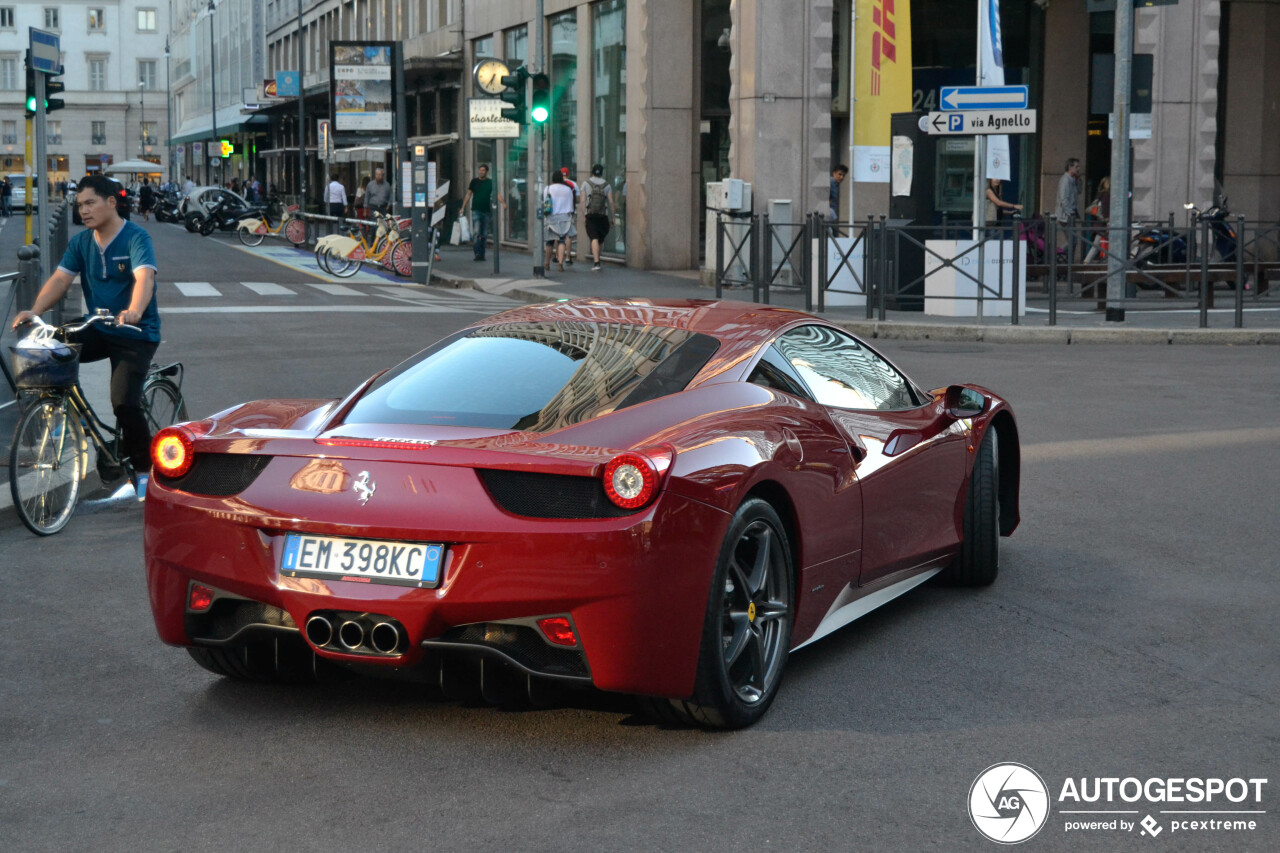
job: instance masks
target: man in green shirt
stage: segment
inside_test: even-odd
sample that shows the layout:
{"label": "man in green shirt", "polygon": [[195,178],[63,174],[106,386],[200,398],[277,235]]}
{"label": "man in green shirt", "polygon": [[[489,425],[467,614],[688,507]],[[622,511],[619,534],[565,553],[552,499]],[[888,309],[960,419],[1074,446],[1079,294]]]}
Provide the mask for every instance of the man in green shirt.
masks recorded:
{"label": "man in green shirt", "polygon": [[[478,176],[470,182],[462,207],[464,213],[467,208],[467,203],[471,202],[473,250],[475,261],[484,261],[492,209],[492,201],[495,191],[493,180],[488,177],[488,166],[482,163],[478,168]],[[507,206],[501,194],[497,192],[497,197],[504,210]]]}

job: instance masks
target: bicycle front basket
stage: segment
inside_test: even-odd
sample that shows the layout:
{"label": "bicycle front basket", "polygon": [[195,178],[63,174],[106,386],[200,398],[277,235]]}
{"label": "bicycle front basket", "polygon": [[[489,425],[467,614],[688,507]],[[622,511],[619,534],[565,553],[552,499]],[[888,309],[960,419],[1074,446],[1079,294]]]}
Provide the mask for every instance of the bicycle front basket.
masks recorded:
{"label": "bicycle front basket", "polygon": [[66,344],[67,352],[59,352],[48,348],[9,346],[15,384],[18,389],[66,388],[74,385],[78,378],[78,370],[81,346],[77,344]]}

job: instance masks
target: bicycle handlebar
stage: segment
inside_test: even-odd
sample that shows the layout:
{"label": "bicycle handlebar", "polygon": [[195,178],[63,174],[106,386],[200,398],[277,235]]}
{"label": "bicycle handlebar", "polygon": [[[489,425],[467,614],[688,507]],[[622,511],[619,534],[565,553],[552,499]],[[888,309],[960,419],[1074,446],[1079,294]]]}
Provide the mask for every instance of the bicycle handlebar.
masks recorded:
{"label": "bicycle handlebar", "polygon": [[86,317],[82,322],[70,322],[55,326],[46,322],[38,315],[34,315],[28,322],[39,327],[53,328],[65,332],[77,332],[94,325],[110,323],[119,327],[141,332],[140,327],[129,324],[119,323],[110,313],[108,309],[97,309],[94,315]]}

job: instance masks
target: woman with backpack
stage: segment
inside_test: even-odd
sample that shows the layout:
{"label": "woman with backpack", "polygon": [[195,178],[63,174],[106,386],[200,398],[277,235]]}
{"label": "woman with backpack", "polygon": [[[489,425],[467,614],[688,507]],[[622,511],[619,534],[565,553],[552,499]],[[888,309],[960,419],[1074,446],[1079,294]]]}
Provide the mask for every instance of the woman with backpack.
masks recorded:
{"label": "woman with backpack", "polygon": [[585,228],[591,247],[593,262],[592,271],[601,270],[600,259],[601,246],[611,227],[612,215],[611,186],[603,178],[603,165],[596,163],[591,170],[591,176],[585,184]]}

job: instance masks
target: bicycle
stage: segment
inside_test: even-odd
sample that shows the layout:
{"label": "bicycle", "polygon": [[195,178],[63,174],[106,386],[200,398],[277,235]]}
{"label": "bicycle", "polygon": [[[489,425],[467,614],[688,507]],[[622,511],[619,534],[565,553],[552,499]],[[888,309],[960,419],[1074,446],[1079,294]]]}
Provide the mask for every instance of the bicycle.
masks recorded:
{"label": "bicycle", "polygon": [[237,226],[237,234],[242,243],[247,246],[259,246],[267,236],[277,236],[283,233],[286,239],[295,246],[303,245],[306,241],[306,229],[305,222],[293,215],[299,210],[298,205],[291,205],[285,208],[277,225],[272,225],[270,211],[276,209],[279,203],[276,198],[269,200],[267,210],[257,217],[247,217],[240,220]]}
{"label": "bicycle", "polygon": [[375,262],[402,276],[412,276],[412,245],[400,239],[399,230],[400,224],[392,216],[374,213],[377,226],[372,244],[368,242],[365,234],[349,227],[347,235],[330,235],[318,239],[315,250],[317,264],[324,271],[341,278],[353,277],[366,262]]}
{"label": "bicycle", "polygon": [[[88,465],[88,446],[91,441],[97,452],[97,467],[105,483],[126,475],[136,491],[139,475],[122,452],[120,426],[106,424],[89,403],[78,383],[79,345],[67,344],[70,355],[52,356],[46,361],[36,361],[21,353],[31,351],[11,346],[15,381],[22,406],[10,453],[10,489],[15,509],[24,525],[36,535],[52,535],[63,529],[73,515]],[[188,417],[181,389],[183,366],[179,361],[162,366],[152,365],[144,382],[142,399],[149,429],[153,432]],[[85,320],[54,327],[37,318],[33,322],[52,331],[45,336],[63,336],[97,324],[115,323],[105,308]]]}

